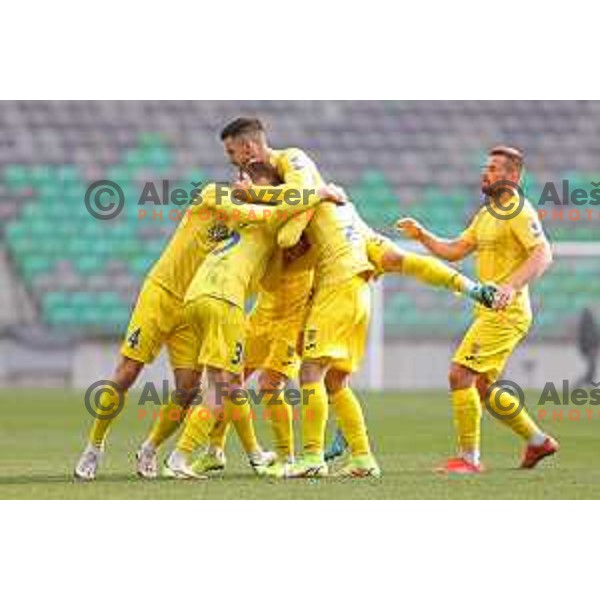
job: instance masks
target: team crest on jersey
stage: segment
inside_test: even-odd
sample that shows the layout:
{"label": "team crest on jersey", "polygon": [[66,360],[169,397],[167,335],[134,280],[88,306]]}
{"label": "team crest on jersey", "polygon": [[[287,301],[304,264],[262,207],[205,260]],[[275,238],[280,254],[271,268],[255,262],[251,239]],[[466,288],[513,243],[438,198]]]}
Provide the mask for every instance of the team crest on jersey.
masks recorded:
{"label": "team crest on jersey", "polygon": [[218,242],[222,241],[226,239],[231,235],[231,231],[225,224],[221,223],[216,223],[209,228],[208,233],[209,239],[213,242]]}

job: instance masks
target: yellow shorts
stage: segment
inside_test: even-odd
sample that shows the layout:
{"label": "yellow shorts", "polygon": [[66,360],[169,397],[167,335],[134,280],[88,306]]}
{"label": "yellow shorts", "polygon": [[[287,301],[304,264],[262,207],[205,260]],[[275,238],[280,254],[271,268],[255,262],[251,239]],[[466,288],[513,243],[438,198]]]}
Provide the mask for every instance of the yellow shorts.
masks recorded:
{"label": "yellow shorts", "polygon": [[281,336],[271,333],[256,331],[250,326],[248,330],[245,353],[245,368],[255,371],[262,370],[271,370],[281,374],[290,380],[297,377],[300,365],[300,358],[297,352],[297,339],[289,339],[289,335]]}
{"label": "yellow shorts", "polygon": [[198,340],[197,364],[224,370],[234,374],[241,374],[243,370],[245,337],[245,318],[243,309],[222,299],[207,296],[200,296],[185,304],[185,312],[186,318],[193,328]]}
{"label": "yellow shorts", "polygon": [[139,295],[128,326],[126,335],[120,350],[122,355],[131,359],[145,364],[153,362],[164,344],[167,348],[170,364],[173,369],[195,369],[197,364],[196,358],[198,353],[197,341],[192,329],[185,319],[184,314],[183,301],[152,280],[145,280]]}
{"label": "yellow shorts", "polygon": [[332,359],[334,367],[350,373],[358,369],[362,360],[366,346],[371,307],[371,296],[368,282],[359,275],[339,286],[317,289],[311,302],[303,334],[303,359]]}
{"label": "yellow shorts", "polygon": [[467,331],[453,358],[453,362],[460,364],[478,373],[485,374],[490,382],[498,380],[505,367],[507,360],[520,342],[526,335],[531,324],[531,319],[527,317],[513,317],[503,313],[486,312],[477,316],[471,326]]}

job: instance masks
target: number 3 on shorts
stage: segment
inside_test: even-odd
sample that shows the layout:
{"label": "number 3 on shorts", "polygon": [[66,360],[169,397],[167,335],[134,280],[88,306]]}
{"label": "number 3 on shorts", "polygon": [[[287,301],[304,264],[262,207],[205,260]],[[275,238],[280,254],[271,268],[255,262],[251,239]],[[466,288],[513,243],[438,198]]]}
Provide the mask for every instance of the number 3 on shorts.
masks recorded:
{"label": "number 3 on shorts", "polygon": [[241,360],[242,360],[243,350],[243,345],[240,341],[236,342],[235,347],[234,355],[231,361],[231,364],[236,365],[240,364]]}

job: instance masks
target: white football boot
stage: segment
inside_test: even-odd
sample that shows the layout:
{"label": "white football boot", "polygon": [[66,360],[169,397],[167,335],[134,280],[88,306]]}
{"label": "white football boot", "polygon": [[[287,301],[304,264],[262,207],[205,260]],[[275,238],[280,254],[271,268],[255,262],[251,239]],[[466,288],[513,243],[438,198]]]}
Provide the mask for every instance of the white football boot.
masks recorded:
{"label": "white football boot", "polygon": [[158,478],[158,466],[156,449],[152,445],[144,443],[140,448],[136,454],[136,472],[139,477],[150,480]]}
{"label": "white football boot", "polygon": [[208,479],[207,475],[196,473],[187,462],[186,456],[176,450],[171,452],[165,461],[163,471],[163,476],[168,478],[177,479]]}
{"label": "white football boot", "polygon": [[81,481],[91,481],[95,480],[99,464],[104,452],[103,448],[99,448],[89,443],[88,443],[77,464],[74,471],[74,478]]}
{"label": "white football boot", "polygon": [[254,452],[248,453],[247,455],[250,466],[252,467],[256,474],[261,475],[265,474],[265,469],[273,465],[277,459],[277,454],[272,451],[259,450]]}

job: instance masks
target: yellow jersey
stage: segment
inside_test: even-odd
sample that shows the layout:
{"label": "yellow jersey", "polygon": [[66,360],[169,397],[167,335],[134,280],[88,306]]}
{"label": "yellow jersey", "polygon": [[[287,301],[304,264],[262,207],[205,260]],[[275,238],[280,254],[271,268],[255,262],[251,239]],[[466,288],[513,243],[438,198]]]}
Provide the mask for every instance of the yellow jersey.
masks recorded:
{"label": "yellow jersey", "polygon": [[[367,227],[351,204],[338,206],[331,203],[322,203],[315,210],[306,231],[310,246],[316,249],[317,254],[314,285],[319,286],[337,285],[361,273],[369,275],[375,271],[368,259],[364,231]],[[285,150],[272,152],[271,161],[288,187],[300,189],[317,188],[325,184],[314,162],[303,151],[293,148]],[[297,222],[289,222],[279,233],[279,245],[284,245],[281,240],[292,230],[300,228]],[[300,235],[291,235],[291,239],[297,240]]]}
{"label": "yellow jersey", "polygon": [[289,148],[281,150],[271,150],[269,157],[269,161],[276,169],[279,175],[284,182],[282,189],[315,190],[324,185],[324,181],[321,176],[314,162],[310,159],[306,153],[299,149],[295,148]]}
{"label": "yellow jersey", "polygon": [[310,244],[317,249],[317,257],[315,271],[315,287],[335,286],[351,279],[359,273],[370,277],[374,272],[374,268],[369,260],[367,250],[368,228],[358,214],[355,207],[350,203],[340,206],[329,203],[324,203],[317,208],[306,231]]}
{"label": "yellow jersey", "polygon": [[164,251],[147,275],[147,279],[151,279],[182,300],[193,277],[203,260],[219,243],[231,237],[236,227],[259,219],[263,216],[260,211],[266,210],[262,206],[248,204],[240,205],[239,201],[232,201],[229,188],[218,187],[213,183],[203,188],[198,202],[187,209]]}
{"label": "yellow jersey", "polygon": [[[279,326],[288,329],[300,329],[304,321],[313,283],[313,271],[315,260],[314,253],[309,249],[306,253],[294,260],[284,265],[281,256],[278,257],[276,272],[269,274],[270,285],[260,285],[254,307],[251,313],[250,317],[253,327],[276,330]],[[281,250],[276,251],[281,254]]]}
{"label": "yellow jersey", "polygon": [[[492,215],[485,206],[481,208],[465,231],[461,234],[461,238],[475,245],[475,266],[477,278],[482,282],[501,284],[506,283],[528,257],[532,249],[547,241],[536,211],[526,199],[522,210],[510,219],[502,220]],[[531,310],[528,286],[524,286],[515,296],[507,311],[531,319]],[[490,311],[478,305],[474,308],[478,313]]]}
{"label": "yellow jersey", "polygon": [[[209,296],[221,299],[244,309],[247,294],[262,277],[271,256],[277,245],[277,231],[287,221],[299,223],[302,228],[306,227],[313,207],[321,201],[316,193],[311,193],[306,203],[293,208],[284,203],[255,209],[254,221],[250,220],[237,225],[231,236],[216,246],[204,260],[195,274],[185,296],[185,301],[189,302],[201,296]],[[243,205],[246,210],[249,205]]]}

